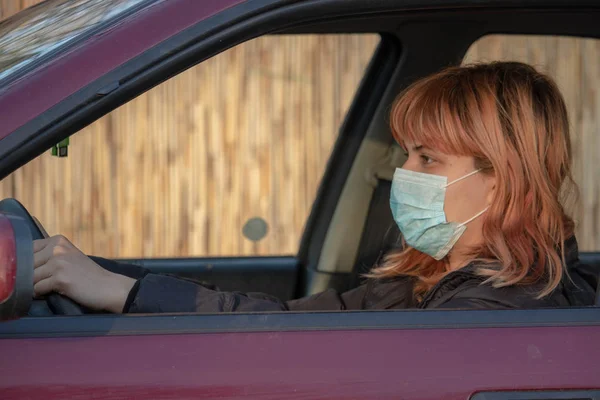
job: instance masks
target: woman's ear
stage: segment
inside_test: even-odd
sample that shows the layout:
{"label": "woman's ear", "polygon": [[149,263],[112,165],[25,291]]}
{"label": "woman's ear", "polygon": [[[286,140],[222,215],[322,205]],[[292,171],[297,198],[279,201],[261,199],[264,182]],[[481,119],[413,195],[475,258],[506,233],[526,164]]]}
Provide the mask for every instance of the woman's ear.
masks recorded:
{"label": "woman's ear", "polygon": [[490,172],[492,173],[486,174],[484,175],[485,185],[487,191],[486,200],[487,205],[489,206],[491,205],[496,194],[497,182],[496,176],[494,172]]}

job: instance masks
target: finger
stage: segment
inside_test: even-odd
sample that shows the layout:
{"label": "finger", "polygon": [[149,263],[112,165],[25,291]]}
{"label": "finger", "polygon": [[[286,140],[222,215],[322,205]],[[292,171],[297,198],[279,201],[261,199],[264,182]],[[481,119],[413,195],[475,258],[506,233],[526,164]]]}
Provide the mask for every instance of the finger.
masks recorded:
{"label": "finger", "polygon": [[54,270],[52,263],[47,263],[40,266],[34,270],[34,285],[43,280],[52,277]]}
{"label": "finger", "polygon": [[45,279],[38,282],[34,285],[34,296],[37,297],[50,293],[54,291],[54,283],[55,281],[53,277],[52,277]]}
{"label": "finger", "polygon": [[74,246],[70,241],[69,239],[62,235],[55,235],[48,239],[55,245],[58,245],[66,247],[74,247]]}
{"label": "finger", "polygon": [[34,252],[34,268],[38,268],[47,263],[54,254],[54,246],[50,245],[47,245],[37,252]]}
{"label": "finger", "polygon": [[50,244],[53,249],[53,254],[61,254],[65,252],[69,252],[73,250],[78,250],[77,247],[72,244],[65,236],[61,235],[57,235],[48,239]]}
{"label": "finger", "polygon": [[46,239],[41,239],[37,240],[34,240],[33,243],[33,249],[34,253],[41,251],[43,249],[50,244],[50,240]]}

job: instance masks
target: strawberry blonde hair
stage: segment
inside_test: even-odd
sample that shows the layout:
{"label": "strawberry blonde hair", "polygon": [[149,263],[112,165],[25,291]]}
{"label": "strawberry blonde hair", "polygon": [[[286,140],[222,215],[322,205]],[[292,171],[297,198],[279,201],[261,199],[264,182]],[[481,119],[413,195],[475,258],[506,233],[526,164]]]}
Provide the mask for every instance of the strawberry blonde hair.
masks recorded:
{"label": "strawberry blonde hair", "polygon": [[[571,148],[568,117],[564,100],[554,81],[526,64],[515,62],[496,62],[449,68],[411,84],[396,100],[391,111],[391,130],[395,138],[404,149],[407,139],[446,154],[474,157],[476,167],[486,174],[494,174],[496,179],[496,194],[484,218],[481,245],[471,250],[472,259],[482,263],[478,272],[496,287],[545,283],[538,297],[550,294],[559,284],[564,273],[564,241],[573,235],[574,224],[563,206],[565,198],[575,188],[571,173]],[[409,246],[386,254],[381,264],[371,273],[372,277],[412,276],[418,279],[413,292],[418,300],[447,273],[444,260],[439,261]]]}

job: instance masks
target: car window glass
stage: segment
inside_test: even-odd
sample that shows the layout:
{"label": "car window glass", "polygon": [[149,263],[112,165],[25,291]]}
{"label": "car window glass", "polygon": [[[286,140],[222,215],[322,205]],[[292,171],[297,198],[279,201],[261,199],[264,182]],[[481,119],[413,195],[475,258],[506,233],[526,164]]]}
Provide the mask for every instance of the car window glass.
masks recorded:
{"label": "car window glass", "polygon": [[[147,0],[49,0],[28,9],[0,23],[0,81],[19,71],[36,60],[59,48],[72,42],[101,24],[114,20]],[[15,6],[19,4],[16,0],[9,0]],[[0,17],[5,17],[4,13],[0,11]],[[9,6],[2,4],[3,8]],[[11,11],[7,10],[6,15]]]}
{"label": "car window glass", "polygon": [[62,233],[88,254],[114,258],[278,255],[293,255],[297,253],[301,235],[334,143],[348,108],[378,42],[379,35],[286,35],[259,38],[230,49],[169,80],[117,109],[71,137],[68,158],[52,157],[49,151],[0,182],[0,195],[19,199],[46,227],[50,235]]}
{"label": "car window glass", "polygon": [[600,40],[595,39],[552,36],[515,35],[491,35],[482,38],[472,45],[464,60],[465,64],[480,61],[511,60],[529,63],[554,78],[565,98],[569,114],[573,149],[573,168],[574,178],[580,189],[578,204],[573,213],[577,224],[576,234],[581,251],[600,251],[600,232],[598,228],[600,217],[600,209],[598,205],[598,193],[600,189],[600,182],[596,167],[600,143]]}

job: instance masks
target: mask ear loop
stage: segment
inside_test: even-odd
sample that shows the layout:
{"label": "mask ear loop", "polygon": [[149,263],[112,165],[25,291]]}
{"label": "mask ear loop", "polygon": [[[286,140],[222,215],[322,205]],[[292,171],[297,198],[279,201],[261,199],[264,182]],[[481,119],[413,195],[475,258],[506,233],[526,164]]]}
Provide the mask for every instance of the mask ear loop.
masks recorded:
{"label": "mask ear loop", "polygon": [[451,185],[467,178],[481,171],[481,169],[476,169],[478,170],[475,170],[449,183],[447,183],[445,187],[447,187]]}
{"label": "mask ear loop", "polygon": [[[453,181],[447,184],[446,187],[465,179],[481,171],[481,169],[477,169],[467,174],[460,178],[456,179]],[[464,226],[471,222],[480,216],[484,213],[489,209],[489,206],[468,220],[458,225],[460,226]]]}
{"label": "mask ear loop", "polygon": [[478,213],[474,216],[468,220],[458,225],[460,226],[464,226],[471,222],[485,213],[489,208],[489,206],[485,208],[485,209]]}

